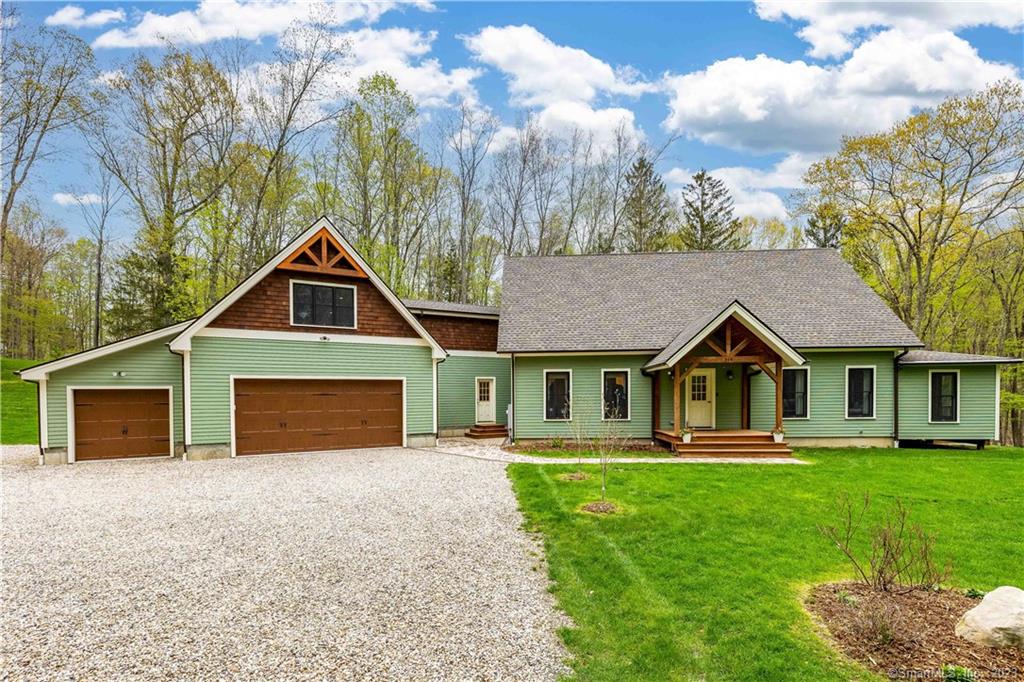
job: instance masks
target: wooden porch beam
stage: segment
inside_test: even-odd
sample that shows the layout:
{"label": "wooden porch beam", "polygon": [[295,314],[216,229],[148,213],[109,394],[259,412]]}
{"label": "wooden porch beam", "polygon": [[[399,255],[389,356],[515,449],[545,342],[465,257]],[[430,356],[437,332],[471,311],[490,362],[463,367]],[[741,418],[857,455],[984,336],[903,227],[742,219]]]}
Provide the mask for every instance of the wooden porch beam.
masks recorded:
{"label": "wooden porch beam", "polygon": [[781,430],[783,425],[783,367],[781,358],[777,358],[775,362],[776,383],[776,409],[775,430]]}
{"label": "wooden porch beam", "polygon": [[674,415],[673,430],[675,435],[678,436],[681,434],[681,426],[680,421],[681,417],[680,394],[681,374],[678,362],[674,367],[673,394],[673,405]]}
{"label": "wooden porch beam", "polygon": [[711,364],[754,363],[764,359],[760,356],[754,356],[734,356],[730,357],[714,356],[701,356],[685,358],[688,360],[700,364]]}
{"label": "wooden porch beam", "polygon": [[779,383],[775,373],[769,369],[763,359],[759,355],[755,360],[756,363],[765,374],[774,382]]}
{"label": "wooden porch beam", "polygon": [[705,343],[720,356],[725,357],[729,354],[717,345],[714,340],[709,337],[704,339],[704,343]]}
{"label": "wooden porch beam", "polygon": [[749,344],[751,338],[745,338],[740,341],[735,347],[731,349],[730,356],[734,357],[745,347]]}
{"label": "wooden porch beam", "polygon": [[732,348],[732,317],[726,319],[725,338],[725,351],[727,351],[723,354],[727,356],[735,354]]}

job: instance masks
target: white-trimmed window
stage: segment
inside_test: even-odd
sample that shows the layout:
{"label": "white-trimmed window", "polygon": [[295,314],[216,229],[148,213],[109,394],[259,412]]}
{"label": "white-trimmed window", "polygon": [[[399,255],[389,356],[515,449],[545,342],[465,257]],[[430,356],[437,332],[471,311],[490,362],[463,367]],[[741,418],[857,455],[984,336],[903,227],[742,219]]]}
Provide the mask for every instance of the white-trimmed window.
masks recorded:
{"label": "white-trimmed window", "polygon": [[846,419],[875,419],[876,391],[876,366],[846,366]]}
{"label": "white-trimmed window", "polygon": [[959,370],[930,370],[929,375],[929,423],[959,423]]}
{"label": "white-trimmed window", "polygon": [[602,374],[602,419],[608,421],[628,421],[630,417],[630,369],[603,369]]}
{"label": "white-trimmed window", "polygon": [[571,421],[571,394],[572,374],[571,370],[552,370],[544,370],[543,376],[544,384],[544,421]]}
{"label": "white-trimmed window", "polygon": [[805,366],[783,368],[783,419],[809,419],[809,407],[810,383],[809,378],[810,368]]}
{"label": "white-trimmed window", "polygon": [[356,289],[353,285],[290,280],[291,296],[291,325],[298,326],[333,327],[348,329],[355,329],[357,325],[357,310]]}

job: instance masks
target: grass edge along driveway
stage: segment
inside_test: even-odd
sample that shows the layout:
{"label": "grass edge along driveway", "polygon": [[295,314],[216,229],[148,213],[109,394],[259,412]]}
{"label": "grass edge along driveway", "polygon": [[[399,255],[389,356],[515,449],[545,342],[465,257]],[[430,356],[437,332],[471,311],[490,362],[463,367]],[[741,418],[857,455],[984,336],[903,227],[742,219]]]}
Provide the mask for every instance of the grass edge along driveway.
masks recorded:
{"label": "grass edge along driveway", "polygon": [[815,626],[799,604],[802,591],[816,582],[853,577],[843,559],[818,533],[816,524],[835,522],[834,501],[840,492],[873,494],[871,522],[900,497],[910,506],[912,519],[937,536],[937,556],[953,560],[952,586],[988,590],[1002,584],[1024,585],[1024,547],[1019,534],[1024,522],[1024,448],[989,448],[984,451],[803,449],[797,455],[814,463],[804,467],[705,465],[671,467],[637,464],[613,466],[609,478],[609,497],[625,507],[625,513],[606,519],[576,512],[578,506],[599,497],[598,467],[584,465],[593,477],[583,482],[558,480],[558,474],[577,469],[575,465],[512,464],[507,468],[530,531],[542,532],[556,598],[577,626],[561,633],[574,657],[573,666],[580,679],[838,680],[879,678],[840,657],[815,634]]}
{"label": "grass edge along driveway", "polygon": [[38,444],[37,388],[36,384],[24,382],[14,372],[36,364],[41,361],[0,358],[0,444]]}

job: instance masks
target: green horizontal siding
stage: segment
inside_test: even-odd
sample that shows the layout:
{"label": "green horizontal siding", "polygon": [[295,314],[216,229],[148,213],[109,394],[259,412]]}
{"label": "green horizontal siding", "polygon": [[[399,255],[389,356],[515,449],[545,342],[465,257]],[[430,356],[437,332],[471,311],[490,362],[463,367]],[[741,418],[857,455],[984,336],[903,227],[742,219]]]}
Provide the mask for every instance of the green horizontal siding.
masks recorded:
{"label": "green horizontal siding", "polygon": [[[784,421],[787,437],[891,437],[893,433],[893,351],[849,351],[820,352],[808,351],[803,353],[810,368],[810,419],[788,419]],[[874,365],[876,370],[876,407],[874,419],[847,419],[845,413],[846,367],[851,365]],[[761,373],[751,378],[751,428],[770,431],[775,424],[775,385],[771,379]]]}
{"label": "green horizontal siding", "polygon": [[[130,388],[134,386],[160,386],[169,385],[173,387],[174,431],[174,442],[183,442],[182,399],[182,357],[167,350],[168,337],[117,352],[53,372],[49,376],[47,384],[47,431],[49,447],[66,447],[68,443],[67,418],[67,386],[97,386]],[[114,377],[115,372],[124,372],[124,377]]]}
{"label": "green horizontal siding", "polygon": [[516,357],[515,362],[516,371],[515,386],[515,437],[524,439],[557,437],[573,438],[573,427],[565,421],[544,421],[544,398],[543,373],[545,369],[572,369],[572,418],[592,437],[598,437],[609,424],[601,421],[601,369],[630,369],[631,420],[614,423],[618,433],[624,437],[651,438],[651,378],[642,374],[641,368],[651,356],[645,355],[574,356]]}
{"label": "green horizontal siding", "polygon": [[495,377],[495,417],[497,423],[507,424],[506,411],[511,399],[510,359],[506,357],[496,357],[452,355],[438,365],[438,380],[439,428],[444,429],[462,428],[471,426],[475,423],[476,409],[476,377]]}
{"label": "green horizontal siding", "polygon": [[425,346],[385,344],[338,343],[296,340],[247,339],[198,336],[192,339],[191,368],[191,392],[192,444],[222,444],[230,441],[230,375],[338,377],[406,377],[407,434],[433,434],[433,369],[430,349]]}
{"label": "green horizontal siding", "polygon": [[[938,366],[905,366],[901,368],[899,382],[899,437],[905,439],[950,439],[983,440],[995,438],[996,366],[964,366],[942,365]],[[929,370],[959,370],[960,392],[959,423],[929,423]]]}

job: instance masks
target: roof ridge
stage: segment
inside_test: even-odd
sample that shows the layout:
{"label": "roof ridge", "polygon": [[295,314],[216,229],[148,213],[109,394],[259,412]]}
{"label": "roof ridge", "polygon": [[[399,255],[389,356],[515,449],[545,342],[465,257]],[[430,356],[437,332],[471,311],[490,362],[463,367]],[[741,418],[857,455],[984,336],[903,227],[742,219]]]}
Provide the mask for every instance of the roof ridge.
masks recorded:
{"label": "roof ridge", "polygon": [[838,250],[830,247],[789,247],[783,248],[711,250],[665,251],[619,252],[604,253],[552,254],[535,255],[531,254],[520,254],[506,255],[505,259],[511,261],[517,260],[575,258],[596,258],[614,256],[678,256],[700,254],[743,254],[807,252],[830,252],[838,254]]}

